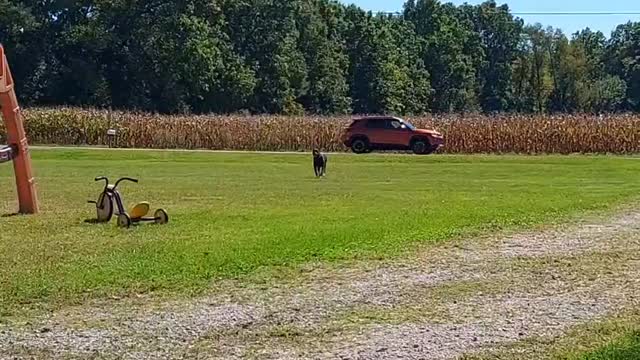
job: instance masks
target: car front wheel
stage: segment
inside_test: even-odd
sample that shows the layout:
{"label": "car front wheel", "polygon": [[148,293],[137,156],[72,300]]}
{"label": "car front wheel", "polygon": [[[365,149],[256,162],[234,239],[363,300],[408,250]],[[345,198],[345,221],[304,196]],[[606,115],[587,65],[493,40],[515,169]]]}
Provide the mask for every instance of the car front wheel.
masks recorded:
{"label": "car front wheel", "polygon": [[411,146],[412,151],[416,154],[421,155],[430,153],[430,145],[427,141],[422,139],[417,139],[419,140],[414,140]]}

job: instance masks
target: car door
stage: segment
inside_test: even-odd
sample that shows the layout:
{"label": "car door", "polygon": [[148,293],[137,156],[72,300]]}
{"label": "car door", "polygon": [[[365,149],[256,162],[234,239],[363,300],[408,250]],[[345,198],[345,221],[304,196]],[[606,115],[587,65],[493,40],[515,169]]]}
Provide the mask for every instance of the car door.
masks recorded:
{"label": "car door", "polygon": [[385,129],[384,134],[382,137],[383,144],[398,146],[403,146],[408,145],[410,136],[410,130],[400,121],[396,119],[387,119],[385,122]]}
{"label": "car door", "polygon": [[387,124],[386,123],[386,119],[369,119],[366,126],[367,128],[367,133],[369,140],[370,144],[385,144],[386,128]]}

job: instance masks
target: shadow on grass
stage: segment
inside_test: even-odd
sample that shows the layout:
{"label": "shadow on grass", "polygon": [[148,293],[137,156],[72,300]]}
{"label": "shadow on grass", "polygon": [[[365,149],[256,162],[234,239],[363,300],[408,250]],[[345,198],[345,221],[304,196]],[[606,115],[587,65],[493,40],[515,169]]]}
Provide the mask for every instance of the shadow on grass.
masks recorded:
{"label": "shadow on grass", "polygon": [[84,223],[91,224],[103,224],[103,222],[101,222],[94,218],[95,219],[88,219],[84,220]]}
{"label": "shadow on grass", "polygon": [[2,218],[8,218],[15,217],[21,215],[18,213],[7,213],[9,214],[4,214],[0,216]]}

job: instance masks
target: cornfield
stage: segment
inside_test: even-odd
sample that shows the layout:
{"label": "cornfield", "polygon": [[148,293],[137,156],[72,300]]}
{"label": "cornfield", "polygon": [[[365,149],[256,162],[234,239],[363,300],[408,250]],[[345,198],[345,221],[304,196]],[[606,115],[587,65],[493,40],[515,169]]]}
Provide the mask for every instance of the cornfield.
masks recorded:
{"label": "cornfield", "polygon": [[[116,146],[123,148],[184,149],[279,151],[307,151],[314,147],[329,151],[347,151],[340,139],[343,131],[350,121],[350,117],[329,117],[307,116],[303,117],[226,115],[188,116],[169,116],[141,113],[71,108],[32,108],[24,111],[26,127],[31,144],[40,144],[105,146],[109,144],[107,129],[117,129]],[[431,116],[407,119],[417,126],[437,129],[445,135],[446,145],[441,151],[447,153],[513,153],[526,154],[549,153],[565,154],[574,153],[604,153],[621,154],[640,153],[640,116],[626,114],[605,116],[577,115],[500,115],[494,116],[464,115]],[[5,139],[4,128],[0,127],[0,142]]]}

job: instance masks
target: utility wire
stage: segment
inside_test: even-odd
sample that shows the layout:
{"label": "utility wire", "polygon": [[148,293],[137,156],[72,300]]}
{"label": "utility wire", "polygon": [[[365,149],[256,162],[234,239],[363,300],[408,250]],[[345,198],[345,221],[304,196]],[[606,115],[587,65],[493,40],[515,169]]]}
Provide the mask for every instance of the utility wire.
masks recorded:
{"label": "utility wire", "polygon": [[624,16],[625,15],[640,15],[640,12],[514,12],[511,14],[518,15],[538,15],[569,16],[616,16],[620,15]]}
{"label": "utility wire", "polygon": [[[535,12],[511,12],[512,15],[528,15],[551,16],[628,16],[626,15],[636,16],[640,15],[640,11],[636,12]],[[374,13],[386,15],[402,15],[402,12],[388,12],[380,11]]]}

